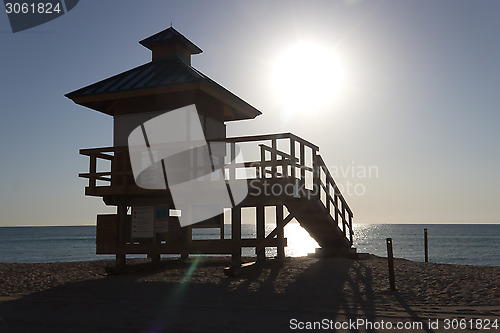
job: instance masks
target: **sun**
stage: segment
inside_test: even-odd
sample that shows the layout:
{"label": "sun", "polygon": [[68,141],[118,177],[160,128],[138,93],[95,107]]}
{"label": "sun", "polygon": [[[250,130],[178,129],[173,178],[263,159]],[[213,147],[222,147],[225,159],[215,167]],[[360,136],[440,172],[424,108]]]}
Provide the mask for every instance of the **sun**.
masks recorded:
{"label": "sun", "polygon": [[285,51],[275,64],[273,76],[273,85],[275,89],[276,96],[285,108],[291,110],[314,110],[323,107],[329,103],[338,92],[342,74],[337,59],[333,50],[318,43],[308,42],[298,44]]}

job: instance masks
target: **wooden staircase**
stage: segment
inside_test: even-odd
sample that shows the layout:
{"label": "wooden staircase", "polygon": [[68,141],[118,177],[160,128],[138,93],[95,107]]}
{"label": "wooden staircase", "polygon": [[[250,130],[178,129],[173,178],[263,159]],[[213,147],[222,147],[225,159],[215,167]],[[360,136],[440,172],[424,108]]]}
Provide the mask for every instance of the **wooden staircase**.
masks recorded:
{"label": "wooden staircase", "polygon": [[[261,160],[258,164],[260,182],[266,181],[272,184],[278,184],[283,187],[292,186],[294,190],[279,196],[265,196],[259,201],[277,202],[282,203],[289,210],[289,215],[283,219],[283,223],[276,228],[274,232],[267,236],[262,245],[257,247],[257,253],[267,243],[277,235],[279,227],[283,227],[293,219],[297,221],[321,247],[321,253],[325,255],[334,255],[355,254],[356,249],[352,248],[353,242],[353,231],[352,224],[353,214],[337,186],[324,161],[317,151],[312,148],[312,166],[305,162],[304,151],[301,145],[299,157],[293,149],[295,145],[293,139],[298,140],[298,137],[291,137],[290,147],[287,152],[276,149],[276,142],[270,146],[261,144]],[[307,172],[311,173],[307,184]]]}
{"label": "wooden staircase", "polygon": [[323,248],[336,249],[350,248],[351,246],[350,240],[346,237],[341,229],[337,225],[331,216],[327,212],[320,200],[307,200],[306,204],[294,202],[287,202],[286,207],[303,228],[316,240],[319,246]]}

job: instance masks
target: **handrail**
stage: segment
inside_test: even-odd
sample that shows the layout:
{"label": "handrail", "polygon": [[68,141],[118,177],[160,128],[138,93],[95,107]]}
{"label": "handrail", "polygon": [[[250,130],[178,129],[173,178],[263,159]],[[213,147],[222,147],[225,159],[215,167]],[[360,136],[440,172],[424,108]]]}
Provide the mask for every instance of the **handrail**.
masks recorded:
{"label": "handrail", "polygon": [[[326,208],[329,215],[331,215],[331,203],[334,207],[334,215],[332,217],[338,226],[340,216],[342,224],[342,228],[341,230],[346,238],[349,240],[351,247],[353,243],[353,233],[354,235],[352,224],[353,214],[342,194],[338,188],[325,163],[320,155],[316,155],[315,163],[317,168],[315,178],[319,186],[324,190],[325,194]],[[322,184],[321,175],[321,171],[323,171],[325,175],[325,184]],[[334,195],[333,199],[330,193],[330,187],[333,188]],[[340,209],[336,198],[340,199],[341,207]],[[346,227],[348,226],[349,236],[348,238]],[[345,212],[347,212],[347,217],[345,213]]]}
{"label": "handrail", "polygon": [[338,195],[343,205],[346,205],[346,208],[351,215],[353,214],[347,203],[344,198],[337,186],[333,178],[330,173],[330,172],[323,159],[320,155],[317,155],[318,163],[318,167],[322,167],[326,177],[330,180],[331,184],[335,186],[334,187],[335,193],[338,193]]}
{"label": "handrail", "polygon": [[319,147],[308,141],[291,133],[280,133],[276,134],[271,134],[248,136],[232,137],[217,139],[212,139],[207,141],[212,142],[226,142],[230,143],[233,142],[237,143],[241,142],[262,141],[277,139],[292,139],[309,147],[315,151],[319,151]]}

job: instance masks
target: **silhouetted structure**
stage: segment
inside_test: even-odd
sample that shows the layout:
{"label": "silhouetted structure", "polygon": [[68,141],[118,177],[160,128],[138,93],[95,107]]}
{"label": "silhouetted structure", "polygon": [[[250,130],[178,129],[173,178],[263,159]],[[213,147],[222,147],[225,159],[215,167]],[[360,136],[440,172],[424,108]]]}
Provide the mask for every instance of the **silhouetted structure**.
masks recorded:
{"label": "silhouetted structure", "polygon": [[[190,55],[202,53],[200,49],[172,27],[139,42],[152,51],[152,61],[143,65],[65,95],[76,103],[114,117],[114,147],[79,150],[81,154],[90,157],[89,172],[79,175],[90,180],[85,190],[86,195],[102,197],[106,205],[117,206],[117,214],[97,216],[96,253],[101,254],[116,254],[117,266],[125,264],[126,254],[148,254],[158,261],[160,254],[179,254],[186,256],[191,253],[216,254],[232,254],[232,265],[238,266],[241,262],[241,247],[254,247],[259,260],[265,259],[265,247],[277,247],[278,258],[283,258],[285,245],[284,228],[294,217],[319,244],[327,254],[351,253],[353,235],[352,226],[352,212],[338,189],[315,145],[290,133],[226,138],[225,122],[256,118],[261,112],[192,67]],[[245,201],[230,210],[231,222],[231,239],[224,239],[224,218],[220,216],[205,222],[180,228],[172,198],[168,190],[147,190],[136,186],[132,173],[127,146],[128,135],[135,127],[167,111],[191,104],[196,105],[207,141],[226,141],[227,149],[219,154],[226,163],[224,167],[226,178],[245,182],[252,181],[250,192]],[[163,228],[157,228],[150,237],[134,237],[128,207],[154,206],[157,213],[163,214]],[[241,238],[241,221],[242,209],[252,210],[256,225],[256,239]],[[220,238],[215,240],[193,240],[191,230],[198,227],[220,228]],[[259,158],[250,161],[235,161],[237,148],[242,145],[247,147],[252,144]],[[276,226],[270,234],[265,235],[265,225],[272,217]],[[252,174],[248,179],[238,179],[238,172],[244,169]],[[106,161],[106,171],[100,171],[97,166]]]}

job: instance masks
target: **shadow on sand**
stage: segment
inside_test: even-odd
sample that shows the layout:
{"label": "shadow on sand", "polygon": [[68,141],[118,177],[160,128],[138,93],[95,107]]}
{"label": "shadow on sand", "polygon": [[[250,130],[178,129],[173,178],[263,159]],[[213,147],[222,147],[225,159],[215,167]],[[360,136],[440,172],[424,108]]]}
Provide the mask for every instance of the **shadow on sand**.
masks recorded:
{"label": "shadow on sand", "polygon": [[[372,271],[361,261],[342,259],[305,259],[298,264],[290,264],[289,259],[283,263],[271,261],[258,265],[244,276],[235,278],[227,278],[222,275],[223,262],[206,260],[192,259],[186,262],[172,262],[155,272],[146,272],[115,276],[108,276],[102,279],[68,284],[0,304],[0,316],[5,320],[0,326],[0,332],[264,332],[271,331],[275,332],[290,331],[292,318],[302,322],[329,320],[333,323],[337,321],[355,321],[360,318],[373,322],[379,320],[372,283]],[[168,274],[176,271],[180,278],[170,280],[177,282],[146,281],[157,274]],[[203,278],[203,272],[208,266],[221,273],[218,279]],[[396,298],[414,321],[419,319],[397,293]],[[340,330],[354,332],[372,332],[376,330],[364,328]]]}

